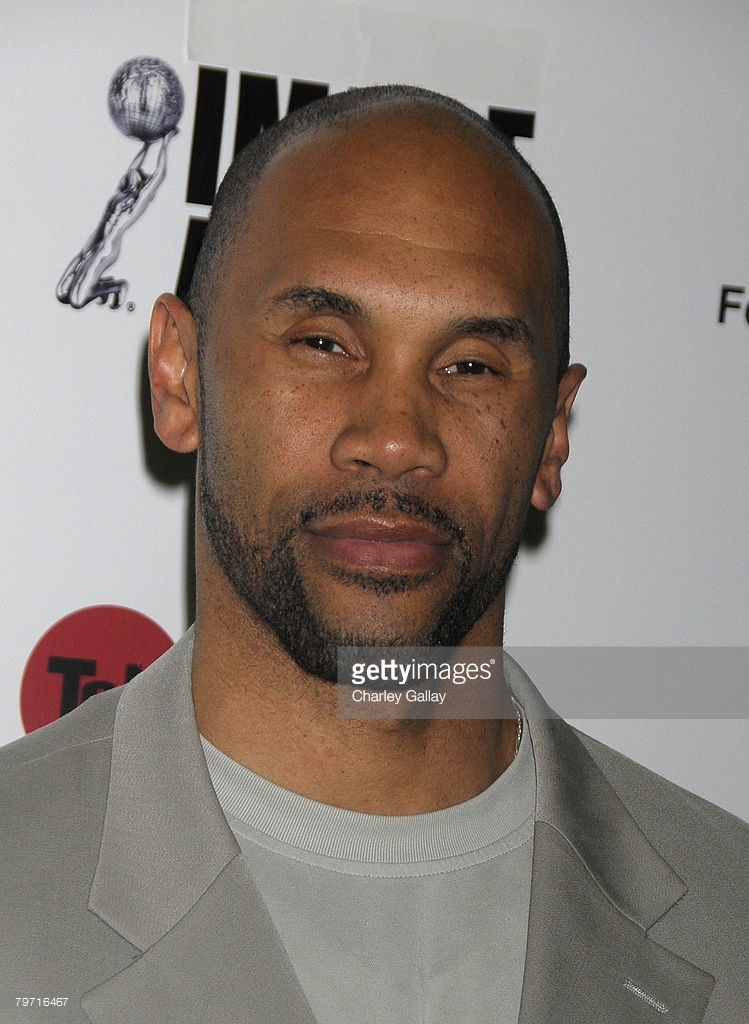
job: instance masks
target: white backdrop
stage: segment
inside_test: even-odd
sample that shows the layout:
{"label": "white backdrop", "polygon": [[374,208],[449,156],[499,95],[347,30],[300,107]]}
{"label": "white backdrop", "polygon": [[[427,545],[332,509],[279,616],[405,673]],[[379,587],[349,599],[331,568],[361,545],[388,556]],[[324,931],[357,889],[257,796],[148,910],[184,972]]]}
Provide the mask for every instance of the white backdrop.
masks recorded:
{"label": "white backdrop", "polygon": [[[741,0],[633,0],[625,5],[576,0],[390,0],[378,12],[468,20],[510,48],[498,47],[494,68],[482,52],[476,92],[459,98],[535,111],[535,136],[517,143],[551,188],[566,226],[572,267],[574,357],[590,367],[575,413],[564,492],[540,546],[524,550],[510,589],[506,640],[513,645],[747,645],[749,558],[746,543],[749,329],[744,309],[749,293],[749,208],[745,187],[749,158],[749,7]],[[187,0],[160,0],[132,16],[115,0],[9,0],[2,49],[2,193],[4,241],[0,257],[4,357],[2,381],[3,615],[0,743],[22,733],[17,696],[25,662],[40,636],[58,619],[86,605],[123,604],[151,616],[175,639],[188,624],[187,488],[154,475],[144,444],[141,392],[142,353],[151,301],[176,283],[188,219],[208,212],[185,202],[199,64],[187,58]],[[56,301],[54,289],[63,269],[90,233],[138,146],[119,132],[107,113],[107,85],[117,65],[138,54],[157,56],[175,68],[186,93],[180,133],[169,145],[166,179],[143,217],[125,235],[114,273],[128,278],[131,309],[95,305],[77,311]],[[588,729],[675,780],[748,818],[748,721],[717,717],[707,721],[587,722]],[[254,54],[251,32],[225,59],[213,49],[209,60],[229,69],[222,166],[229,160],[240,70],[278,75],[282,111],[296,65],[287,40],[268,30]],[[425,32],[421,47],[405,48],[398,78],[436,87]],[[470,81],[476,57],[455,32],[455,51],[444,58],[445,82]],[[520,30],[531,30],[530,72],[524,100],[520,60],[507,58]],[[322,53],[315,79],[342,89],[333,55]],[[723,285],[742,306],[718,314]],[[213,0],[214,21],[225,25],[230,5]]]}

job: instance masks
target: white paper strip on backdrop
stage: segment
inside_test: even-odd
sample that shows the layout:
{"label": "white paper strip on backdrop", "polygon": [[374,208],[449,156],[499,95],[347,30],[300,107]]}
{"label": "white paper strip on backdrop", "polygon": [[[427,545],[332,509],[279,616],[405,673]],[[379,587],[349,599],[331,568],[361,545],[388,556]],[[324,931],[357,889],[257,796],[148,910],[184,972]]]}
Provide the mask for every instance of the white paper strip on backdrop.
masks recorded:
{"label": "white paper strip on backdrop", "polygon": [[486,96],[495,96],[500,81],[502,104],[523,108],[538,106],[546,93],[549,45],[547,34],[537,30],[501,27],[427,15],[384,11],[314,0],[287,0],[273,6],[239,0],[190,0],[188,28],[188,57],[203,64],[250,69],[257,73],[316,80],[323,74],[328,82],[340,82],[352,86],[405,81],[470,100],[486,101]]}

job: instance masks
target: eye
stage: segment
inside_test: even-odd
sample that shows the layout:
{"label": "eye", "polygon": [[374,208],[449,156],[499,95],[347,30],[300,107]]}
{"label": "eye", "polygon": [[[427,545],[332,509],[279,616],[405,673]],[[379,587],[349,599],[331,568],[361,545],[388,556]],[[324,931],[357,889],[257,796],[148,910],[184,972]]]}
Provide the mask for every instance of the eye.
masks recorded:
{"label": "eye", "polygon": [[340,344],[328,337],[321,335],[310,335],[310,336],[294,339],[294,344],[301,344],[315,351],[323,353],[343,353],[344,350]]}
{"label": "eye", "polygon": [[498,372],[479,360],[468,359],[457,362],[445,367],[444,372],[449,375],[479,376],[487,374],[496,376]]}

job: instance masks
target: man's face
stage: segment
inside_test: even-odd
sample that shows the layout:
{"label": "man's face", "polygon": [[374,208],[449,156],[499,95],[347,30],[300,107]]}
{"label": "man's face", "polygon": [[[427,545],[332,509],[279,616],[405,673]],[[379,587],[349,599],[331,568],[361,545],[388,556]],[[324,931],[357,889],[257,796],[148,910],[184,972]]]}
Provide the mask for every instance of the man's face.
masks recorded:
{"label": "man's face", "polygon": [[539,204],[507,162],[458,134],[422,126],[418,114],[373,114],[367,126],[322,132],[286,151],[265,174],[252,202],[240,245],[226,261],[201,354],[201,431],[199,498],[205,557],[216,565],[250,614],[270,626],[285,649],[308,673],[335,679],[337,644],[497,643],[501,637],[502,587],[516,552],[556,406],[555,266],[550,229]]}

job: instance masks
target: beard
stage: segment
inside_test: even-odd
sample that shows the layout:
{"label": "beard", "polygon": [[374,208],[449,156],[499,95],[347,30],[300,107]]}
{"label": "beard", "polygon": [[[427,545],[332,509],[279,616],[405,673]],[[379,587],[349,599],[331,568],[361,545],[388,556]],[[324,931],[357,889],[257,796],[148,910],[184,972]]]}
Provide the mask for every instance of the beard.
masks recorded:
{"label": "beard", "polygon": [[[464,529],[449,514],[408,491],[377,488],[343,495],[301,508],[274,544],[262,544],[243,532],[223,497],[214,488],[203,465],[199,480],[201,518],[206,536],[217,563],[245,608],[271,629],[284,651],[307,673],[329,682],[337,682],[338,646],[458,646],[503,589],[519,548],[522,524],[518,528],[517,539],[497,562],[475,569],[475,556]],[[452,591],[435,610],[432,626],[406,634],[399,629],[368,628],[366,622],[353,631],[334,627],[313,609],[294,544],[305,528],[316,520],[350,512],[395,510],[436,528],[451,539],[459,554],[459,577]],[[334,577],[348,586],[363,588],[383,597],[422,587],[426,579],[409,575],[376,576],[340,569]]]}

